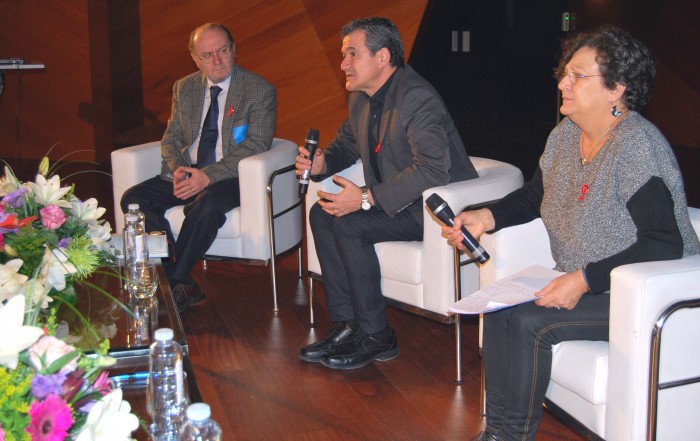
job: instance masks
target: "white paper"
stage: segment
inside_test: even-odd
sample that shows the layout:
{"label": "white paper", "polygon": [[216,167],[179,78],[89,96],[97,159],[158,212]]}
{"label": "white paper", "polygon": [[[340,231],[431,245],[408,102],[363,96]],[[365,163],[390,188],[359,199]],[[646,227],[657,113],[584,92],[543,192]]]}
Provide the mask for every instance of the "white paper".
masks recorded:
{"label": "white paper", "polygon": [[537,300],[535,293],[541,290],[551,281],[565,273],[563,273],[534,264],[515,274],[500,280],[489,286],[473,293],[460,300],[449,308],[450,312],[465,314],[477,314],[490,312],[527,302]]}

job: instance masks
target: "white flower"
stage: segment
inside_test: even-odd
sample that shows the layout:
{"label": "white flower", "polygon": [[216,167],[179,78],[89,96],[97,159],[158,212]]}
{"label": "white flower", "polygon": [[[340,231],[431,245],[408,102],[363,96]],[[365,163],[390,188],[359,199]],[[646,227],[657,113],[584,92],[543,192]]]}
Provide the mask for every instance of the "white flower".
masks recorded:
{"label": "white flower", "polygon": [[2,177],[0,177],[0,197],[3,197],[12,192],[20,188],[21,184],[19,180],[15,177],[10,168],[6,166],[5,169],[5,175]]}
{"label": "white flower", "polygon": [[10,369],[16,369],[18,362],[18,354],[32,345],[44,333],[41,328],[30,326],[24,326],[23,323],[25,312],[25,298],[22,296],[15,296],[8,301],[4,306],[0,305],[0,364],[5,365]]}
{"label": "white flower", "polygon": [[23,264],[22,259],[14,259],[4,264],[0,264],[0,303],[18,294],[28,279],[28,277],[17,273]]}
{"label": "white flower", "polygon": [[36,177],[35,182],[29,182],[24,184],[31,190],[34,195],[36,203],[45,206],[52,204],[64,208],[70,208],[70,203],[62,198],[70,191],[70,187],[60,187],[60,180],[59,176],[55,175],[48,180],[39,173]]}
{"label": "white flower", "polygon": [[41,274],[47,285],[56,288],[57,291],[62,291],[65,287],[65,275],[68,275],[77,273],[77,269],[74,264],[68,261],[68,256],[60,249],[51,249],[47,247],[41,264],[42,266]]}
{"label": "white flower", "polygon": [[139,424],[138,418],[131,413],[131,407],[128,402],[122,400],[122,389],[114,389],[94,405],[90,411],[84,426],[75,441],[122,441],[131,440],[131,433],[138,428]]}
{"label": "white flower", "polygon": [[76,219],[80,225],[96,225],[99,218],[105,213],[106,209],[102,207],[98,207],[98,203],[95,198],[91,198],[83,202],[76,198],[69,203]]}
{"label": "white flower", "polygon": [[93,244],[97,250],[102,250],[107,248],[108,243],[111,239],[111,227],[108,221],[103,224],[99,225],[100,224],[89,225],[87,234],[91,239]]}
{"label": "white flower", "polygon": [[26,299],[28,298],[32,300],[32,305],[36,305],[39,304],[41,308],[46,309],[53,300],[48,294],[52,287],[45,285],[42,281],[35,279],[31,279],[20,289],[20,294]]}

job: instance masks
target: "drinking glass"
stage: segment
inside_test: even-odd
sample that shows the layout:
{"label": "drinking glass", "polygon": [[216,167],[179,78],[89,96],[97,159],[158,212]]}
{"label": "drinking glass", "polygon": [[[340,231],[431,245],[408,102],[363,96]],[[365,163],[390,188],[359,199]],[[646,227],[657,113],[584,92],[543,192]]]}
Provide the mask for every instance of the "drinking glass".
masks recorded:
{"label": "drinking glass", "polygon": [[157,290],[159,281],[156,264],[151,262],[142,262],[132,266],[128,270],[127,288],[132,297],[139,299],[153,298]]}

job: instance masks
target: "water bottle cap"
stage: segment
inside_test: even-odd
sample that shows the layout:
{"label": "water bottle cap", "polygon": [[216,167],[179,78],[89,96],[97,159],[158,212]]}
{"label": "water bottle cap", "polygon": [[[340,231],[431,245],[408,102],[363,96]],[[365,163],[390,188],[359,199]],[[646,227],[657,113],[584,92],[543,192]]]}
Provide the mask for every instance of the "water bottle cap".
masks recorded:
{"label": "water bottle cap", "polygon": [[173,330],[169,328],[160,328],[155,331],[155,339],[158,341],[165,341],[172,340],[174,335]]}
{"label": "water bottle cap", "polygon": [[128,205],[128,210],[130,211],[134,211],[139,210],[140,207],[139,204],[135,203],[132,203]]}
{"label": "water bottle cap", "polygon": [[205,403],[195,403],[190,405],[187,409],[187,418],[190,420],[199,421],[203,421],[210,418],[211,414],[210,406]]}
{"label": "water bottle cap", "polygon": [[134,214],[127,214],[125,217],[126,222],[134,222],[138,221],[138,217]]}

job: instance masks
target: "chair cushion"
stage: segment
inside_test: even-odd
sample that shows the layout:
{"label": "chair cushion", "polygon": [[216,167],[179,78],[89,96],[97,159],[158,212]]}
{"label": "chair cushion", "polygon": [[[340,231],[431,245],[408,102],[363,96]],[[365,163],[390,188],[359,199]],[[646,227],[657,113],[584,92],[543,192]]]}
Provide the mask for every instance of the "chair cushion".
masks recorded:
{"label": "chair cushion", "polygon": [[387,242],[376,244],[375,247],[380,264],[382,278],[389,279],[400,282],[413,285],[419,285],[423,283],[423,243],[414,241],[412,242]]}
{"label": "chair cushion", "polygon": [[595,405],[605,403],[607,390],[608,376],[608,341],[566,341],[554,346],[552,350],[553,354],[551,380],[560,386],[571,391],[587,401]]}
{"label": "chair cushion", "polygon": [[[240,238],[241,234],[241,220],[240,222],[241,212],[240,207],[237,207],[226,214],[226,222],[219,230],[217,236],[217,240],[222,239],[235,239]],[[176,206],[166,211],[165,216],[171,226],[175,239],[179,235],[184,217],[184,206]]]}

